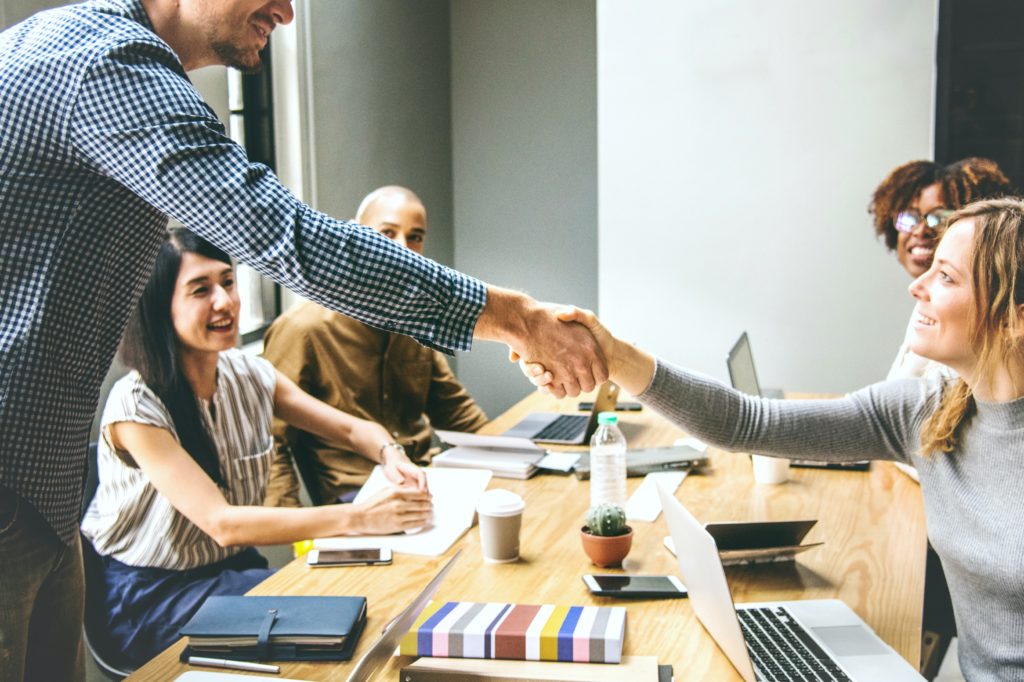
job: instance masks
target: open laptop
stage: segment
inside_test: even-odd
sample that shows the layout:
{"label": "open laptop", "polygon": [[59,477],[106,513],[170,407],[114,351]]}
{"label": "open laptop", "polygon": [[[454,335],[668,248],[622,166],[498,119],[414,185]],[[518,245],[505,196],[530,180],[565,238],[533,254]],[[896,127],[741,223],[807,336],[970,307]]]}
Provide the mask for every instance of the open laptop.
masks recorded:
{"label": "open laptop", "polygon": [[787,680],[921,681],[923,677],[869,628],[846,604],[838,600],[812,600],[734,604],[714,539],[672,494],[658,485],[658,492],[674,545],[685,550],[677,553],[679,569],[694,611],[701,623],[746,682],[758,680]]}
{"label": "open laptop", "polygon": [[388,624],[382,634],[360,659],[347,679],[347,682],[365,682],[372,679],[391,659],[405,634],[409,631],[418,616],[430,601],[440,585],[462,552],[460,548],[403,611]]}
{"label": "open laptop", "polygon": [[[727,365],[732,387],[746,394],[768,398],[777,399],[783,397],[783,391],[779,389],[762,389],[758,380],[748,334],[744,331],[730,350],[727,357]],[[791,465],[799,467],[865,471],[871,466],[869,461],[836,462],[812,460],[791,460]]]}
{"label": "open laptop", "polygon": [[604,382],[600,387],[589,414],[531,413],[502,435],[506,436],[526,438],[536,441],[572,445],[586,444],[597,428],[597,418],[599,413],[605,411],[615,411],[619,387],[611,382]]}

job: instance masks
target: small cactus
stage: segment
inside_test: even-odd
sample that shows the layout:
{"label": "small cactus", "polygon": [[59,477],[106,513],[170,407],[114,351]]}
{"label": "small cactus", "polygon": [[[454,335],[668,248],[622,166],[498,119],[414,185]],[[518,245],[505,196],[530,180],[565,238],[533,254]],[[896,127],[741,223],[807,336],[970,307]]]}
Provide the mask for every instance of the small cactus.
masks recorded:
{"label": "small cactus", "polygon": [[619,536],[628,533],[625,511],[619,506],[611,504],[599,504],[588,511],[586,519],[587,528],[592,535],[601,536]]}

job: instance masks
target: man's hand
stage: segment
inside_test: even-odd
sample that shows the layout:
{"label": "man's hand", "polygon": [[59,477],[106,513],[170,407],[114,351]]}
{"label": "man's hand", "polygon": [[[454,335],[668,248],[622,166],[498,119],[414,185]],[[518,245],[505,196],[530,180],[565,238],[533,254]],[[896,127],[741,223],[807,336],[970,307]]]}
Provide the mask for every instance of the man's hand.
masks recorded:
{"label": "man's hand", "polygon": [[429,492],[427,483],[425,470],[417,466],[410,461],[404,451],[393,447],[384,447],[383,452],[383,472],[388,480],[393,484],[400,487],[409,487],[422,492]]}
{"label": "man's hand", "polygon": [[582,324],[560,320],[558,314],[563,308],[549,304],[542,304],[523,294],[489,286],[487,304],[477,323],[475,334],[476,338],[505,342],[509,347],[511,360],[522,358],[543,366],[553,376],[548,390],[557,397],[576,396],[582,391],[589,392],[608,378],[608,369],[605,357],[593,334]]}

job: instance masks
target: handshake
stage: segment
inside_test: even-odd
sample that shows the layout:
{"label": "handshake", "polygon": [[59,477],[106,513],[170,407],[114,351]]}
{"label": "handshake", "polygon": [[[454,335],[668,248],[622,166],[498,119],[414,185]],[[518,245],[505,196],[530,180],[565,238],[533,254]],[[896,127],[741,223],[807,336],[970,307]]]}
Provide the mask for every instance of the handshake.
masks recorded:
{"label": "handshake", "polygon": [[653,375],[655,363],[653,357],[613,336],[592,312],[578,308],[540,303],[520,293],[489,286],[487,304],[475,331],[475,338],[499,341],[508,344],[510,361],[519,362],[522,372],[535,386],[560,398],[591,391],[602,382],[611,379],[632,395],[640,394],[648,385]]}

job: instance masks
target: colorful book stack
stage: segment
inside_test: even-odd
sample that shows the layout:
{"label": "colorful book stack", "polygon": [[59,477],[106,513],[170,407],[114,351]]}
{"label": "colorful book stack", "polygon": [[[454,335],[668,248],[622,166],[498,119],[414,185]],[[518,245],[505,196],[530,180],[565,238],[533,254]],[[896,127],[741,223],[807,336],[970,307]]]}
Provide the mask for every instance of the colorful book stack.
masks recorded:
{"label": "colorful book stack", "polygon": [[624,607],[564,606],[432,601],[425,608],[401,642],[401,655],[419,656],[561,661],[569,662],[620,663],[625,630],[626,611]]}

